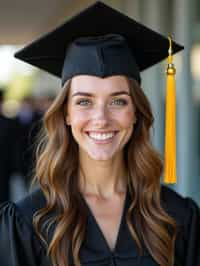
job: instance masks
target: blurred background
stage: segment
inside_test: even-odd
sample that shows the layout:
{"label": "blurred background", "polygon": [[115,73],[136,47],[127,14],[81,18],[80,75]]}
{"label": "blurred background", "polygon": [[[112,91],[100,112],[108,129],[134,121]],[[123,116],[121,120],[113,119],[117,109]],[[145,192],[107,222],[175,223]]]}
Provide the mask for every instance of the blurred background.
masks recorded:
{"label": "blurred background", "polygon": [[[13,57],[14,52],[52,29],[95,1],[83,0],[59,0],[27,1],[23,0],[15,1],[8,0],[4,1],[0,0],[0,202],[10,199],[16,201],[26,195],[31,179],[32,168],[34,164],[34,142],[41,125],[44,112],[50,105],[61,87],[60,80],[25,63],[21,62]],[[196,0],[116,0],[108,0],[103,2],[161,33],[165,35],[172,35],[174,40],[184,45],[185,50],[174,56],[177,73],[176,77],[177,83],[177,172],[178,177],[177,184],[169,186],[184,196],[190,196],[200,204],[200,1]],[[167,59],[156,66],[150,68],[142,73],[142,86],[152,105],[155,121],[152,131],[152,141],[161,154],[164,154],[165,108],[165,71]]]}

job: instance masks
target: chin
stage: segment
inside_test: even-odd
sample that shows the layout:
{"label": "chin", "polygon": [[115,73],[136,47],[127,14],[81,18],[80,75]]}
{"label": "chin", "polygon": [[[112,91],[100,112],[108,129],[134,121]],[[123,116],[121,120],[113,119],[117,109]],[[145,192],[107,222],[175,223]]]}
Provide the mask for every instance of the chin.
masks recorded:
{"label": "chin", "polygon": [[104,153],[100,154],[96,154],[88,153],[89,157],[93,160],[98,161],[107,161],[113,159],[113,157],[117,154],[110,154],[106,153],[102,154]]}

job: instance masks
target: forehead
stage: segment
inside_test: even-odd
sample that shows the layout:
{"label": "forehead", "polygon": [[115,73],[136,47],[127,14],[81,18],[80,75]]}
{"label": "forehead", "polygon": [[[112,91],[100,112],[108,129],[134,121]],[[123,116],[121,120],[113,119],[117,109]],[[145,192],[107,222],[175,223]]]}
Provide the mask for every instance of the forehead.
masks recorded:
{"label": "forehead", "polygon": [[112,92],[120,91],[121,90],[129,92],[129,85],[126,77],[124,76],[117,75],[115,76],[111,76],[104,78],[88,75],[80,75],[72,78],[70,91],[71,95],[73,93],[80,92],[85,92],[98,93],[98,92],[110,94]]}

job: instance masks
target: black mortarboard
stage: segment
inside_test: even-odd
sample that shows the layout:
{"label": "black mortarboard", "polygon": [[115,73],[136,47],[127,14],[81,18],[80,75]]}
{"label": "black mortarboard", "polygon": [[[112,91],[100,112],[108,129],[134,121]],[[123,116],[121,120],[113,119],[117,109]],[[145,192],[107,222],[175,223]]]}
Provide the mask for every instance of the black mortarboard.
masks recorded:
{"label": "black mortarboard", "polygon": [[[139,23],[125,15],[101,2],[96,2],[51,32],[36,40],[15,54],[15,57],[46,71],[61,78],[63,85],[66,80],[78,74],[88,74],[103,77],[119,74],[123,74],[133,78],[140,82],[140,71],[141,71],[157,63],[168,56],[168,52],[169,42],[167,38]],[[177,52],[184,48],[173,42],[173,53]]]}

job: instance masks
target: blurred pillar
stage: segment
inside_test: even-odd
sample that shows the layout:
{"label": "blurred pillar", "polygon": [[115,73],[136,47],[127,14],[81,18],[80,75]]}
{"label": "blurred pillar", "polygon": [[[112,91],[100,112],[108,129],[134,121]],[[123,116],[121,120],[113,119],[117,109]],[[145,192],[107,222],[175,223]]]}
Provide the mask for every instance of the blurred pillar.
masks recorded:
{"label": "blurred pillar", "polygon": [[192,82],[190,64],[190,57],[192,42],[193,19],[194,19],[193,13],[195,2],[186,0],[174,0],[174,19],[173,23],[174,29],[174,35],[176,40],[185,46],[185,50],[179,54],[178,63],[181,61],[180,67],[181,71],[177,70],[177,155],[178,177],[179,179],[175,189],[183,194],[192,196],[197,198],[199,191],[199,182],[197,181],[198,171],[196,148],[198,142],[195,136],[198,129],[197,120],[197,113],[194,109],[194,101],[192,95]]}
{"label": "blurred pillar", "polygon": [[[155,147],[162,155],[164,147],[163,145],[164,141],[164,116],[165,108],[164,104],[163,93],[165,93],[165,70],[162,64],[157,65],[152,67],[146,71],[142,74],[143,82],[143,87],[145,92],[150,100],[155,120],[153,129],[152,134],[152,140]],[[146,24],[149,27],[163,34],[165,34],[166,23],[165,19],[166,17],[166,13],[168,9],[168,1],[162,0],[153,0],[151,1],[141,1],[142,9],[142,16],[141,14],[142,23]]]}

